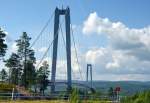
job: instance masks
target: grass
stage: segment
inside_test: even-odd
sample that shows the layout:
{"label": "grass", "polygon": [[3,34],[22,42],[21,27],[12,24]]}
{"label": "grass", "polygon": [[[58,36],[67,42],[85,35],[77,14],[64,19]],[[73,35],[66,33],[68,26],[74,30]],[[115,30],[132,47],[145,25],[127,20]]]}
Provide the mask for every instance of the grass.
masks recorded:
{"label": "grass", "polygon": [[[70,103],[70,102],[62,100],[18,100],[14,101],[0,101],[0,103]],[[111,103],[113,102],[107,101],[83,101],[80,103]]]}
{"label": "grass", "polygon": [[[52,100],[47,101],[49,100],[17,100],[15,101],[0,101],[0,103],[67,103],[67,101],[62,101],[54,100],[56,101]],[[68,101],[68,103],[69,103],[69,102]]]}

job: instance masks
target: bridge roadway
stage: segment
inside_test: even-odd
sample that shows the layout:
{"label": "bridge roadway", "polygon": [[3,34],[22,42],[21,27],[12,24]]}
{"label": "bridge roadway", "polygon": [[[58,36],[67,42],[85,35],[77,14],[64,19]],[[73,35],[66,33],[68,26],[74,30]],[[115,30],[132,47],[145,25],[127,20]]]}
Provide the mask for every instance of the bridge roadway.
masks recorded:
{"label": "bridge roadway", "polygon": [[[74,85],[86,88],[86,89],[91,91],[93,94],[95,91],[95,89],[90,87],[91,86],[86,85],[82,83],[77,82],[79,83],[73,82],[72,81],[72,85]],[[52,84],[56,85],[63,84],[67,85],[67,82],[63,81],[55,81],[55,83],[54,83],[50,81],[49,82],[49,86],[54,85]]]}

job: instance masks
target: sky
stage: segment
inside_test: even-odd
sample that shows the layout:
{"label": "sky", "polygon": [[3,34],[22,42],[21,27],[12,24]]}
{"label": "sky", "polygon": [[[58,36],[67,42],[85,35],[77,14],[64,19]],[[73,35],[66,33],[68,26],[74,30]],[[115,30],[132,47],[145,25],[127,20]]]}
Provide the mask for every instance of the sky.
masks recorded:
{"label": "sky", "polygon": [[[4,29],[8,34],[6,40],[8,47],[7,53],[5,58],[9,58],[9,57],[12,52],[16,52],[17,46],[16,48],[15,40],[21,36],[22,32],[26,31],[31,38],[32,36],[31,45],[47,21],[54,13],[56,7],[60,8],[65,8],[69,5],[71,17],[71,23],[75,40],[78,55],[79,63],[78,65],[74,46],[72,41],[72,63],[73,79],[85,79],[86,65],[88,63],[92,64],[93,70],[93,80],[102,80],[117,81],[121,80],[140,81],[150,81],[150,54],[150,15],[149,10],[150,12],[150,0],[81,0],[17,0],[0,0],[1,7],[0,12],[0,27]],[[53,39],[53,32],[54,18],[53,18],[41,37],[38,41],[33,47],[36,53],[37,60],[37,64],[39,63],[41,58],[49,44]],[[63,35],[60,35],[59,42],[58,54],[57,71],[58,78],[66,77],[66,70],[64,69],[66,66],[66,60],[64,48],[63,40],[61,39],[65,33],[65,27],[63,22],[64,20],[62,16],[61,18],[63,33]],[[47,55],[46,54],[45,60],[48,60],[50,64],[50,70],[51,68],[51,61],[52,47]],[[5,67],[3,63],[1,63],[1,67]],[[82,73],[82,77],[80,73],[80,69]]]}

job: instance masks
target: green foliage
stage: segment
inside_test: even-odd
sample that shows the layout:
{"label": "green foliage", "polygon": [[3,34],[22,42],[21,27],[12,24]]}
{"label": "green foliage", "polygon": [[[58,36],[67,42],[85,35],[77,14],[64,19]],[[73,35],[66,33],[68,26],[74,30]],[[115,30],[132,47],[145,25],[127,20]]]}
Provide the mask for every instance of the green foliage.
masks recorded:
{"label": "green foliage", "polygon": [[21,78],[21,74],[22,68],[21,69],[22,66],[20,62],[19,56],[15,53],[12,53],[9,59],[8,59],[4,62],[6,63],[5,66],[7,66],[9,69],[10,76],[9,77],[9,82],[16,85],[17,83],[18,85],[18,83]]}
{"label": "green foliage", "polygon": [[108,95],[109,97],[113,97],[114,95],[114,91],[112,87],[110,87],[108,91]]}
{"label": "green foliage", "polygon": [[36,77],[35,68],[34,64],[36,59],[35,59],[34,55],[34,51],[30,48],[30,42],[31,38],[28,36],[26,32],[23,32],[22,37],[21,35],[20,39],[16,40],[18,49],[17,51],[17,55],[18,54],[21,61],[22,61],[23,67],[22,66],[23,70],[21,78],[21,83],[24,87],[25,85],[25,88],[32,87],[30,86],[36,83],[35,80],[36,80],[35,77]]}
{"label": "green foliage", "polygon": [[15,86],[11,84],[4,83],[0,83],[0,92],[5,91],[5,92],[8,91],[12,91],[12,88],[15,88]]}
{"label": "green foliage", "polygon": [[42,65],[39,69],[38,71],[37,69],[37,75],[36,73],[37,77],[37,84],[40,84],[40,90],[43,91],[43,95],[44,94],[44,90],[47,89],[48,84],[48,80],[49,72],[51,71],[48,70],[49,66],[50,65],[46,62],[48,61],[44,61]]}
{"label": "green foliage", "polygon": [[16,40],[17,46],[18,48],[17,53],[23,61],[25,58],[26,60],[31,62],[34,63],[35,63],[36,58],[34,56],[34,52],[30,47],[30,42],[31,38],[28,36],[26,32],[23,32],[22,37],[21,35],[20,39]]}
{"label": "green foliage", "polygon": [[96,103],[96,101],[100,101],[100,98],[99,97],[103,94],[99,91],[97,91],[91,95],[93,98],[92,97],[93,103]]}
{"label": "green foliage", "polygon": [[10,57],[10,58],[5,61],[7,63],[5,64],[9,69],[10,77],[9,79],[11,83],[16,85],[19,84],[20,84],[26,87],[26,88],[31,87],[31,85],[35,84],[36,76],[35,66],[34,65],[35,61],[34,52],[30,47],[30,43],[29,43],[31,39],[30,36],[29,38],[26,32],[23,32],[22,36],[17,40],[16,41],[16,45],[18,48],[17,53],[12,53]]}
{"label": "green foliage", "polygon": [[138,93],[130,97],[126,97],[121,100],[121,103],[150,103],[150,91],[145,91],[141,93]]}
{"label": "green foliage", "polygon": [[6,71],[4,70],[6,69],[2,69],[0,72],[0,77],[1,81],[6,82],[8,78],[8,75]]}
{"label": "green foliage", "polygon": [[5,39],[4,38],[6,37],[6,33],[0,28],[0,57],[6,56],[5,55],[7,47],[7,45],[5,43]]}
{"label": "green foliage", "polygon": [[[5,83],[0,83],[0,103],[1,103],[1,100],[5,100],[6,101],[6,100],[10,100],[11,96],[11,93],[14,87],[15,91],[16,90],[14,85]],[[4,103],[6,102],[4,102],[2,102]]]}
{"label": "green foliage", "polygon": [[27,61],[26,64],[26,66],[23,71],[22,78],[21,76],[22,82],[21,80],[22,83],[21,84],[25,86],[27,88],[31,88],[32,85],[35,85],[36,75],[35,67],[33,63],[29,61]]}
{"label": "green foliage", "polygon": [[72,91],[71,95],[70,96],[70,103],[80,103],[79,94],[79,93],[78,89],[74,88]]}

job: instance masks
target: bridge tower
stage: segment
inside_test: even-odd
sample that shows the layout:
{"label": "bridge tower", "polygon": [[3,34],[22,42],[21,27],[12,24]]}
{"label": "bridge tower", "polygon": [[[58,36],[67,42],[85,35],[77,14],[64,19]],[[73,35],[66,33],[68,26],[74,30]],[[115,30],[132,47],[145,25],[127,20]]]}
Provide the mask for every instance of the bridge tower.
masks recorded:
{"label": "bridge tower", "polygon": [[90,83],[91,89],[93,87],[92,80],[92,64],[87,64],[87,70],[86,77],[87,75],[86,80],[88,84],[89,80],[89,71],[90,73]]}
{"label": "bridge tower", "polygon": [[53,51],[52,64],[52,68],[51,81],[53,85],[51,87],[51,92],[54,93],[55,91],[55,82],[56,72],[57,56],[58,39],[59,22],[59,18],[62,14],[63,15],[65,16],[65,20],[66,34],[66,51],[67,55],[66,53],[67,57],[67,90],[70,94],[70,92],[72,88],[71,70],[71,44],[70,29],[70,10],[68,6],[66,9],[59,9],[56,7],[55,11],[54,26],[54,38]]}

